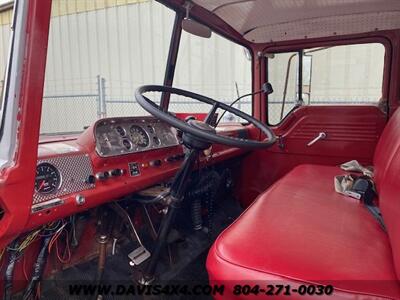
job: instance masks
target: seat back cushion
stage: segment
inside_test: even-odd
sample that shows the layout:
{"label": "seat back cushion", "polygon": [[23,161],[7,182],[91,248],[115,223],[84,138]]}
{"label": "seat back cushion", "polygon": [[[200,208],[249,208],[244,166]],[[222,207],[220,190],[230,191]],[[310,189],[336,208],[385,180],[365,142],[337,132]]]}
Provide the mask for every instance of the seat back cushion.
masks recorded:
{"label": "seat back cushion", "polygon": [[384,179],[386,173],[391,164],[391,161],[398,148],[400,147],[400,109],[397,109],[390,119],[385,128],[383,132],[376,147],[373,164],[375,169],[374,172],[374,179],[378,193],[379,194],[381,187],[382,182]]}
{"label": "seat back cushion", "polygon": [[394,262],[397,276],[400,281],[400,109],[397,109],[389,121],[382,134],[375,151],[374,160],[374,165],[375,169],[374,180],[376,184],[379,196],[379,201],[382,214],[388,233],[391,245]]}
{"label": "seat back cushion", "polygon": [[381,190],[379,195],[381,212],[387,229],[392,250],[396,273],[396,275],[400,281],[400,149],[398,149],[394,155],[381,185]]}

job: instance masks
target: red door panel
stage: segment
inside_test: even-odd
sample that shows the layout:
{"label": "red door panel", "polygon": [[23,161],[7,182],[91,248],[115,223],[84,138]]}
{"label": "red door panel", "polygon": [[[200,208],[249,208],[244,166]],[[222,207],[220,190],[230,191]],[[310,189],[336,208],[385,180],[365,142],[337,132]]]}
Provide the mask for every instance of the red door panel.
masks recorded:
{"label": "red door panel", "polygon": [[[304,106],[291,113],[280,125],[274,128],[276,134],[279,138],[277,143],[272,148],[252,152],[244,159],[242,184],[240,190],[240,198],[245,206],[251,203],[257,195],[265,190],[273,183],[299,164],[309,163],[331,165],[337,165],[350,160],[355,159],[365,164],[371,164],[375,147],[387,120],[386,116],[378,107],[372,106]],[[321,132],[326,133],[326,138],[317,142],[311,146],[306,145]]]}

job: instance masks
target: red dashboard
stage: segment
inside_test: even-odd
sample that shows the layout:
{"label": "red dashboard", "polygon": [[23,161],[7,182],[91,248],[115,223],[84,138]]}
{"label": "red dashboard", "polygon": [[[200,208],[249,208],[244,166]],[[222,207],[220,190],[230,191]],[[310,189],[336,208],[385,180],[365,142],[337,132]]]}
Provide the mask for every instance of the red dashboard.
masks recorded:
{"label": "red dashboard", "polygon": [[[120,142],[106,138],[106,143],[110,144],[110,149],[118,149],[115,145],[128,146],[128,142],[132,145],[143,143],[142,138],[138,138],[129,133],[125,135],[117,126],[121,120],[124,130],[129,131],[130,121],[137,123],[140,118],[118,118],[114,119],[102,119],[78,136],[69,136],[62,139],[46,139],[39,144],[37,178],[30,217],[26,230],[31,229],[38,226],[100,205],[109,202],[167,180],[173,176],[180,166],[184,158],[184,147],[179,142],[162,144],[147,142],[147,149],[119,150],[119,155],[102,156],[99,150],[99,138],[97,134],[100,124],[110,123],[111,128],[122,135]],[[246,150],[219,145],[213,145],[210,154],[200,156],[200,166],[210,165],[242,154]],[[218,134],[240,137],[248,137],[247,128],[239,124],[231,124],[217,127]],[[45,183],[40,172],[48,172],[50,184]],[[159,126],[166,126],[153,118],[152,122],[157,122],[155,131],[165,130]],[[147,140],[152,139],[156,142],[155,134],[147,133]],[[167,133],[162,131],[159,138],[164,142],[163,138]],[[137,128],[133,131],[137,135]]]}

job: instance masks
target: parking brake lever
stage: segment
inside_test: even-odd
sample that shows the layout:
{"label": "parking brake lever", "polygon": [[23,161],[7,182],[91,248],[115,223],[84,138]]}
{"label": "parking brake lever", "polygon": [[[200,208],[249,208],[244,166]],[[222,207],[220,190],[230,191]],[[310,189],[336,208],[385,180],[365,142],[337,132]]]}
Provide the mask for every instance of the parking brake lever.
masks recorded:
{"label": "parking brake lever", "polygon": [[308,147],[312,146],[314,144],[318,141],[321,140],[326,139],[327,135],[325,132],[320,132],[317,137],[316,137],[307,144]]}

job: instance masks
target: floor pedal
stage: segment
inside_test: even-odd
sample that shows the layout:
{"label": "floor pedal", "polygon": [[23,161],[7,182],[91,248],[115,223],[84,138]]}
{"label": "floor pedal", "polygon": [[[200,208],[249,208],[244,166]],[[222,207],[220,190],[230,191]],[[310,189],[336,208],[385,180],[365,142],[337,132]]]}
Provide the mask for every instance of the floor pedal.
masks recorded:
{"label": "floor pedal", "polygon": [[131,266],[135,266],[139,265],[148,259],[151,255],[151,253],[142,245],[141,245],[130,253],[128,256],[131,261],[130,260],[130,264]]}

